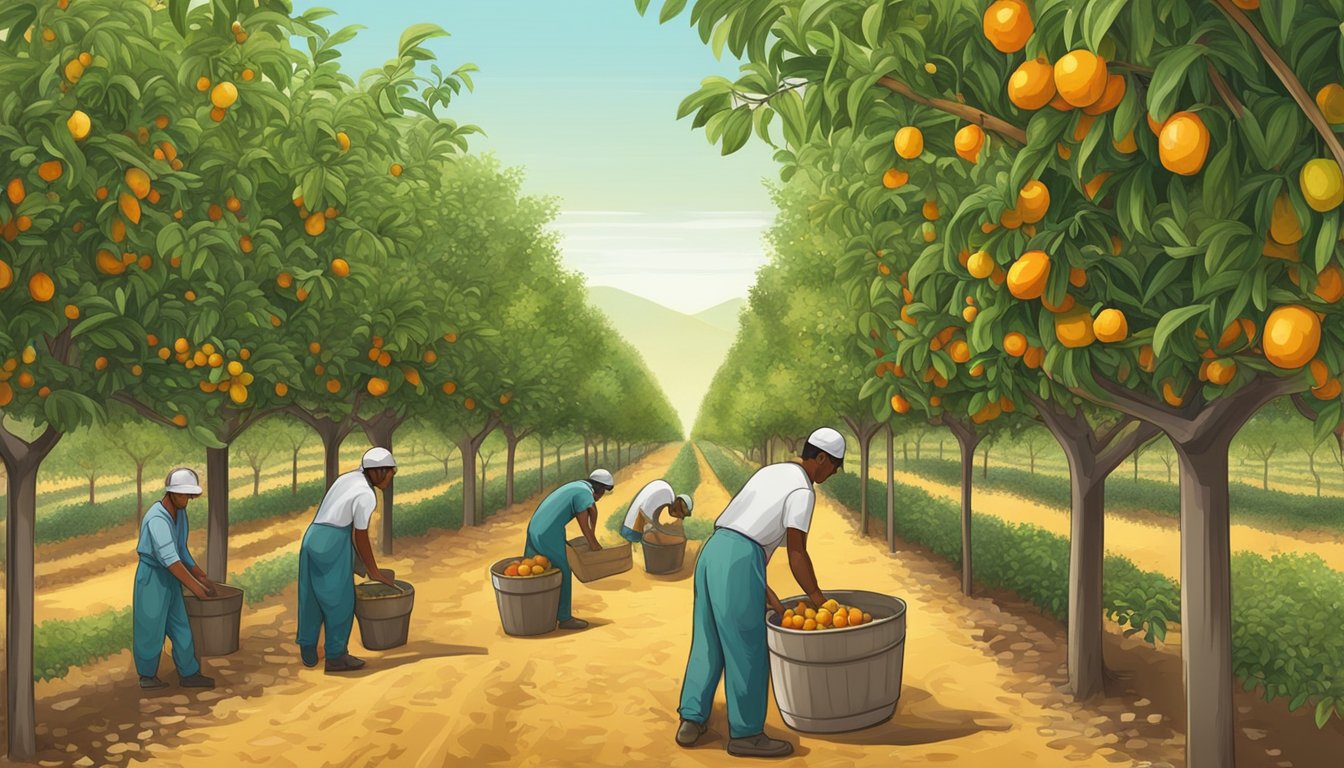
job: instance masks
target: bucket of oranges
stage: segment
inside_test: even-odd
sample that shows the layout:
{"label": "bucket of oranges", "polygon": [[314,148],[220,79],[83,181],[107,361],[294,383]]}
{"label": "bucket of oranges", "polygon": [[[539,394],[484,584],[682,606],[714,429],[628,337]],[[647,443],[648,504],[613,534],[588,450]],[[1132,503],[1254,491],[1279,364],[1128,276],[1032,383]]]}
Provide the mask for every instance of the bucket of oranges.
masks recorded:
{"label": "bucket of oranges", "polygon": [[506,558],[493,564],[489,570],[503,629],[508,635],[521,636],[541,635],[556,629],[562,577],[561,571],[550,563],[546,556],[539,555],[531,557]]}
{"label": "bucket of oranges", "polygon": [[827,592],[829,599],[820,606],[813,606],[802,596],[782,600],[786,610],[782,616],[770,610],[767,619],[772,685],[782,718],[793,729],[806,732],[836,733],[861,729],[884,722],[893,715],[900,695],[906,628],[906,604],[901,599],[877,593],[856,590]]}

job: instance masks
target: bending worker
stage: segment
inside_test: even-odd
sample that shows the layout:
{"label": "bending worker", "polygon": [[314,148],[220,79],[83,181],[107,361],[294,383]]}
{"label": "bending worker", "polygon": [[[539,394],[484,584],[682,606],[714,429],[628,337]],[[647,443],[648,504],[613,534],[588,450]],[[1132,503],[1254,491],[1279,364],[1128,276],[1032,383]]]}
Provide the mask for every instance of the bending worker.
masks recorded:
{"label": "bending worker", "polygon": [[360,669],[365,663],[347,652],[354,618],[355,598],[353,574],[352,542],[371,579],[393,586],[392,580],[377,567],[367,531],[378,500],[373,488],[386,489],[396,472],[396,462],[388,450],[376,446],[364,453],[359,469],[340,475],[328,490],[303,538],[299,556],[297,641],[304,666],[314,667],[318,662],[317,645],[319,630],[325,627],[325,672],[344,672]]}
{"label": "bending worker", "polygon": [[785,609],[766,581],[766,565],[779,544],[786,544],[792,574],[816,607],[824,603],[807,550],[807,537],[815,502],[814,484],[821,484],[842,467],[846,443],[836,430],[821,427],[810,435],[799,460],[763,466],[752,476],[717,519],[713,533],[702,549],[695,568],[692,642],[678,710],[682,718],[675,739],[683,747],[692,747],[704,732],[720,677],[724,678],[730,730],[727,752],[738,757],[781,757],[793,753],[792,743],[768,737],[763,731],[767,708],[769,665],[765,614],[768,607],[782,616]]}
{"label": "bending worker", "polygon": [[660,479],[651,481],[639,491],[630,505],[620,529],[620,535],[628,541],[635,543],[641,542],[646,527],[651,524],[656,531],[660,527],[660,515],[665,511],[675,520],[681,520],[689,516],[693,509],[693,499],[687,494],[675,495],[672,487],[667,481]]}
{"label": "bending worker", "polygon": [[172,656],[182,687],[214,688],[214,680],[200,673],[201,667],[196,655],[182,591],[184,587],[200,600],[216,595],[215,585],[198,566],[188,551],[188,503],[202,494],[198,476],[191,469],[177,468],[168,474],[164,496],[146,512],[141,523],[137,551],[139,558],[133,589],[133,654],[142,689],[161,689],[168,685],[156,676],[166,635],[172,642]]}
{"label": "bending worker", "polygon": [[588,479],[568,483],[551,492],[540,504],[530,520],[526,534],[525,557],[544,556],[562,572],[562,582],[557,616],[558,626],[563,629],[582,629],[588,627],[588,622],[572,617],[572,576],[566,553],[566,528],[570,521],[576,520],[592,552],[602,549],[595,536],[597,516],[596,502],[615,487],[611,472],[599,468],[591,473]]}

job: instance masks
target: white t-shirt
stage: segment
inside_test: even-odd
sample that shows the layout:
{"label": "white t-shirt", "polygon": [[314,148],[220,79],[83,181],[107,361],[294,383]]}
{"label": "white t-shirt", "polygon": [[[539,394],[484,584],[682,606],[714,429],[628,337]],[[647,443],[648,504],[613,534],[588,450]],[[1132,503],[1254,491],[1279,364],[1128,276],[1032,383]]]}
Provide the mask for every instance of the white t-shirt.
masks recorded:
{"label": "white t-shirt", "polygon": [[624,526],[636,531],[642,531],[648,522],[652,521],[657,510],[665,505],[671,505],[675,500],[675,494],[671,485],[663,480],[654,480],[642,488],[632,502],[623,521]]}
{"label": "white t-shirt", "polygon": [[377,502],[376,494],[361,470],[355,470],[341,475],[336,479],[322,500],[314,519],[314,523],[343,527],[353,524],[357,530],[367,530]]}
{"label": "white t-shirt", "polygon": [[778,463],[761,468],[753,475],[716,520],[715,528],[727,528],[743,534],[762,546],[768,560],[778,546],[786,541],[787,529],[793,528],[806,533],[809,529],[815,501],[815,494],[810,480],[801,466],[794,463]]}

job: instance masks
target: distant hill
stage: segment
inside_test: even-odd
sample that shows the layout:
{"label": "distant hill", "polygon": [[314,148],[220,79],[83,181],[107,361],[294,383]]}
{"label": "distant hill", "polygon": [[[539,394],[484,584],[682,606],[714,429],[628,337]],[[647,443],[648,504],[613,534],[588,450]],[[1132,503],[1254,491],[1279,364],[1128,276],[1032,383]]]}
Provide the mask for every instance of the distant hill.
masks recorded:
{"label": "distant hill", "polygon": [[728,301],[697,313],[694,317],[712,325],[731,332],[735,336],[739,326],[739,313],[747,302],[741,298]]}
{"label": "distant hill", "polygon": [[615,329],[639,351],[680,417],[685,430],[689,433],[711,379],[721,364],[737,333],[737,313],[726,309],[731,302],[706,310],[710,320],[677,312],[654,302],[616,288],[590,287],[589,295],[593,305],[607,315]]}

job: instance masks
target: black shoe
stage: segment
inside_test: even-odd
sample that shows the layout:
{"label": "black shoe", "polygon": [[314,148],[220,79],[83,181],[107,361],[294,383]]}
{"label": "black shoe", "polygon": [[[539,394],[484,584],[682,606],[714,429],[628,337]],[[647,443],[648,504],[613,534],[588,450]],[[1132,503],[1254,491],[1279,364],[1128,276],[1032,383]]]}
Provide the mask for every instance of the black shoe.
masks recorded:
{"label": "black shoe", "polygon": [[774,739],[766,736],[763,732],[754,736],[729,740],[727,750],[729,754],[738,757],[782,757],[792,754],[794,750],[792,744],[786,741]]}
{"label": "black shoe", "polygon": [[305,667],[311,668],[316,666],[318,662],[318,655],[316,646],[300,646],[300,654],[302,662]]}
{"label": "black shoe", "polygon": [[344,672],[357,670],[365,666],[365,662],[348,654],[344,655],[335,659],[327,658],[325,665],[325,672]]}
{"label": "black shoe", "polygon": [[571,630],[585,629],[589,626],[588,622],[584,620],[570,617],[572,618],[559,622],[558,626],[560,629]]}
{"label": "black shoe", "polygon": [[212,689],[216,686],[214,680],[199,673],[188,676],[180,677],[180,686],[186,688],[199,688]]}
{"label": "black shoe", "polygon": [[144,690],[156,690],[168,687],[168,684],[155,676],[140,676],[140,687]]}
{"label": "black shoe", "polygon": [[694,746],[707,729],[707,725],[682,719],[676,734],[676,743],[681,746],[688,748]]}

